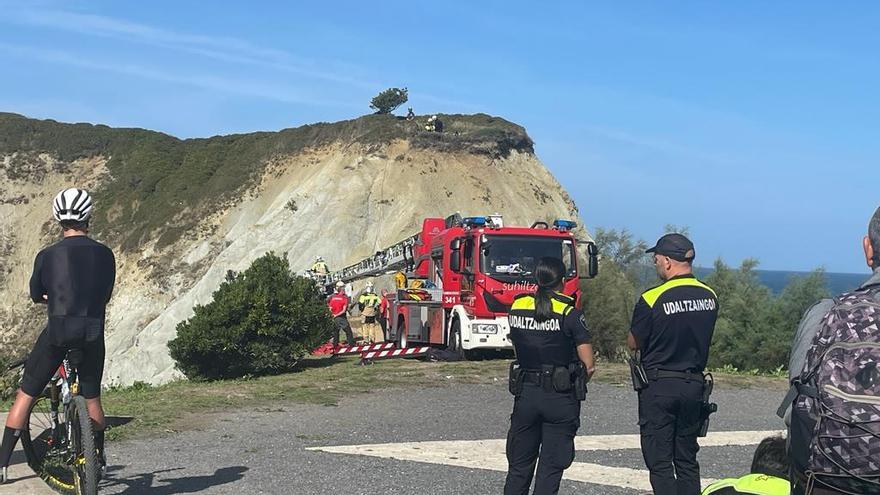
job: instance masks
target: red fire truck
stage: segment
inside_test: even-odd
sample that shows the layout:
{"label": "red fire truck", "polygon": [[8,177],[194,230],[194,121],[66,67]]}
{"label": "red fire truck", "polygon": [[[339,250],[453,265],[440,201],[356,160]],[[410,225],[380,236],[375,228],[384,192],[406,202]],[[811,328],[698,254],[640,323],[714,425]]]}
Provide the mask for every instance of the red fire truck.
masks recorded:
{"label": "red fire truck", "polygon": [[445,218],[426,218],[420,232],[369,258],[331,275],[328,282],[345,281],[386,273],[391,269],[407,270],[409,285],[386,295],[389,338],[401,349],[414,345],[444,346],[466,358],[480,350],[511,350],[507,314],[515,296],[536,290],[532,275],[538,260],[543,257],[557,257],[563,261],[568,269],[563,291],[580,303],[579,279],[596,276],[598,266],[596,245],[590,241],[586,242],[587,264],[584,276],[578,267],[577,242],[571,230],[577,225],[568,220],[556,220],[551,224],[539,221],[528,227],[505,226],[500,215],[461,218],[458,214]]}

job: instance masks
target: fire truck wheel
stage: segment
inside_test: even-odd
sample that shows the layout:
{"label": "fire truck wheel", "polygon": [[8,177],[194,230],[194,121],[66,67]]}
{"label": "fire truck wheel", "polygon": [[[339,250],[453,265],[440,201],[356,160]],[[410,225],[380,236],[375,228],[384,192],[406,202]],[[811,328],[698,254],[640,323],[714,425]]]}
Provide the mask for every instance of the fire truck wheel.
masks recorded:
{"label": "fire truck wheel", "polygon": [[470,351],[463,349],[461,341],[460,321],[458,319],[454,319],[451,325],[447,348],[448,351],[456,353],[464,360],[472,360],[475,356],[475,351]]}

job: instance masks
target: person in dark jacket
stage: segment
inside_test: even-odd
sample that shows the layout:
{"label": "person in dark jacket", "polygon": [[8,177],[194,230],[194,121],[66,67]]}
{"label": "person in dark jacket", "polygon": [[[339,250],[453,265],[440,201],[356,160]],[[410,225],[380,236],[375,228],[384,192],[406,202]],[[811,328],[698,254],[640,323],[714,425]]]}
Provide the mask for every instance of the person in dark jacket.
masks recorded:
{"label": "person in dark jacket", "polygon": [[557,258],[541,258],[535,270],[535,277],[538,288],[535,293],[518,296],[513,302],[508,318],[510,325],[510,338],[514,346],[518,368],[511,373],[521,377],[513,380],[521,384],[521,388],[511,391],[516,395],[507,441],[506,452],[509,465],[504,491],[504,495],[526,495],[534,477],[534,495],[551,495],[557,493],[564,470],[570,466],[574,458],[574,438],[580,425],[580,402],[573,370],[582,370],[582,394],[586,394],[586,383],[595,371],[591,339],[582,312],[574,306],[574,300],[561,292],[566,274],[565,264]]}

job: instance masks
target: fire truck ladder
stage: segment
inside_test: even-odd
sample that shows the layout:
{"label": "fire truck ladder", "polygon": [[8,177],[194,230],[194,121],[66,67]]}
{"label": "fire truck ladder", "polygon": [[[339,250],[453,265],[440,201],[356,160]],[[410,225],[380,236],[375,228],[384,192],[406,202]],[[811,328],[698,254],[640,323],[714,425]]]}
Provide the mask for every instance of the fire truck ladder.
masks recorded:
{"label": "fire truck ladder", "polygon": [[[331,273],[326,276],[325,285],[331,291],[334,284],[339,281],[346,283],[360,279],[390,273],[397,270],[406,271],[412,271],[414,264],[413,247],[420,242],[420,233],[416,233],[386,248],[379,250],[374,254],[354,264]],[[458,212],[445,218],[447,228],[456,225],[461,225],[462,219]]]}
{"label": "fire truck ladder", "polygon": [[331,286],[339,281],[346,283],[363,278],[376,276],[398,270],[411,270],[414,264],[413,248],[419,240],[419,234],[415,234],[389,247],[378,251],[374,254],[354,264],[331,273],[327,277],[327,285]]}

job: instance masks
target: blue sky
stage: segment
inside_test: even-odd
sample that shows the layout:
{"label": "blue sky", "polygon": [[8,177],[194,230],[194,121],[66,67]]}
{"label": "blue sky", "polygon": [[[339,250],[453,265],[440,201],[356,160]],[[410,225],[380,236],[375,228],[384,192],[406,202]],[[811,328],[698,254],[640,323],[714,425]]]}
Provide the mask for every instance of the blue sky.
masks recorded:
{"label": "blue sky", "polygon": [[416,113],[491,113],[524,125],[536,143],[536,152],[575,199],[588,226],[623,227],[650,241],[669,223],[689,226],[703,265],[719,256],[733,265],[746,257],[759,257],[763,268],[801,270],[822,266],[831,271],[866,271],[858,250],[869,216],[880,203],[877,159],[880,154],[877,89],[880,85],[880,5],[872,2],[603,2],[446,2],[0,2],[0,63],[7,68],[0,80],[0,109],[40,118],[143,127],[185,137],[285,128],[318,121],[336,121],[368,113],[369,98],[388,86],[407,86]]}

